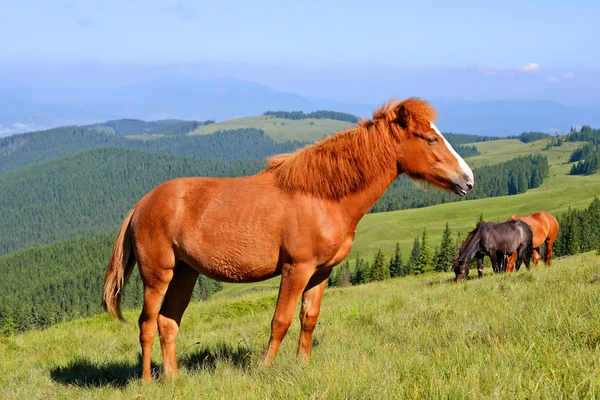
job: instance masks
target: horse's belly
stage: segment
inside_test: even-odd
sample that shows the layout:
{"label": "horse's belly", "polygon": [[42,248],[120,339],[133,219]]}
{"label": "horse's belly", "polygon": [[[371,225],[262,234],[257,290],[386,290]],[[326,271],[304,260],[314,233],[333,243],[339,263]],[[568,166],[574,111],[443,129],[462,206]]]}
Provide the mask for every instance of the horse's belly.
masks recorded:
{"label": "horse's belly", "polygon": [[186,246],[181,258],[201,273],[212,279],[229,282],[253,282],[268,279],[280,273],[279,263],[279,247],[273,242],[261,242],[254,238],[232,237],[225,237],[220,240],[211,240],[201,239],[196,243]]}

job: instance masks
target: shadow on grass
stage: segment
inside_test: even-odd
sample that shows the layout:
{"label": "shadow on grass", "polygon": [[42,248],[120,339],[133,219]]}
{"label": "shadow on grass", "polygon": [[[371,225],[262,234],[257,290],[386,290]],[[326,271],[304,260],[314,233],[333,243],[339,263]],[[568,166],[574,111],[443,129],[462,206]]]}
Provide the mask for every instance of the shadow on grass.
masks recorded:
{"label": "shadow on grass", "polygon": [[251,348],[243,344],[232,345],[224,343],[219,343],[212,347],[197,348],[188,355],[186,350],[179,358],[179,366],[192,371],[202,369],[211,371],[215,369],[218,361],[229,364],[233,367],[240,369],[247,369],[250,365],[252,356],[252,352]]}
{"label": "shadow on grass", "polygon": [[[104,387],[108,386],[123,388],[131,382],[141,379],[141,356],[139,356],[137,365],[124,362],[118,362],[99,364],[83,358],[75,358],[65,366],[54,367],[50,372],[50,376],[53,381],[65,385],[88,387]],[[251,349],[243,345],[233,346],[221,343],[213,347],[197,349],[189,354],[178,357],[179,366],[191,371],[206,370],[212,371],[216,368],[217,362],[225,362],[236,368],[245,369],[249,367],[252,354]],[[157,378],[162,375],[162,367],[152,363],[151,369],[153,377]]]}
{"label": "shadow on grass", "polygon": [[[50,376],[52,380],[58,383],[66,385],[97,387],[111,386],[116,387],[125,387],[131,381],[141,378],[141,357],[139,357],[137,364],[131,364],[124,362],[118,362],[99,364],[83,358],[77,358],[72,360],[65,366],[61,366],[54,368],[50,371]],[[160,373],[160,369],[156,364],[152,364],[152,375],[156,376]]]}

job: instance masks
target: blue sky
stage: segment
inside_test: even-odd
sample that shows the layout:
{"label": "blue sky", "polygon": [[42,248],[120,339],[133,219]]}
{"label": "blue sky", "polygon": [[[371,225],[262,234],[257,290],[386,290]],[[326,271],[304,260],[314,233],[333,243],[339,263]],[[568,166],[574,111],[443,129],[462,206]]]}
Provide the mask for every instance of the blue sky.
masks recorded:
{"label": "blue sky", "polygon": [[[598,1],[357,1],[224,1],[92,1],[4,0],[0,22],[0,77],[36,81],[75,82],[130,81],[136,78],[164,74],[188,74],[200,77],[231,76],[263,83],[281,90],[294,91],[309,97],[341,97],[340,90],[353,82],[384,87],[411,83],[428,94],[434,92],[427,82],[449,86],[440,92],[443,98],[455,93],[466,98],[483,97],[470,89],[486,81],[494,97],[512,97],[502,88],[515,88],[515,97],[576,99],[590,89],[599,89],[600,53],[597,48],[600,31],[597,27],[600,5]],[[382,95],[379,90],[368,95],[374,97]],[[366,95],[358,94],[353,102]]]}

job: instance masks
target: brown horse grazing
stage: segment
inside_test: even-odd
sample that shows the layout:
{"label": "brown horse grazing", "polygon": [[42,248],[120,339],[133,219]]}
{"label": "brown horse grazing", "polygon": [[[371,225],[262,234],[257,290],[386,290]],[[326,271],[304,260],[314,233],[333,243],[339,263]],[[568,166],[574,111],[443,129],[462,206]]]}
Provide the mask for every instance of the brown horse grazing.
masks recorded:
{"label": "brown horse grazing", "polygon": [[[551,265],[553,245],[557,238],[559,227],[558,221],[550,214],[546,212],[537,212],[521,218],[517,215],[513,215],[509,220],[520,220],[531,226],[534,235],[533,242],[534,251],[533,252],[533,267],[536,267],[541,257],[540,247],[544,244],[546,249],[544,263],[547,265]],[[506,270],[508,272],[513,272],[515,264],[516,253],[512,253],[508,259]]]}
{"label": "brown horse grazing", "polygon": [[178,375],[175,341],[183,314],[199,274],[225,282],[255,282],[281,275],[278,299],[271,327],[271,335],[263,360],[267,365],[272,362],[291,323],[296,305],[302,296],[300,316],[301,326],[298,355],[306,359],[310,357],[313,331],[316,324],[326,283],[333,267],[348,255],[355,237],[357,224],[400,173],[404,173],[463,196],[473,188],[473,173],[432,123],[436,116],[436,111],[423,100],[412,98],[401,102],[390,102],[375,112],[372,120],[360,121],[355,128],[340,132],[294,153],[271,158],[267,169],[253,176],[237,178],[178,178],[163,183],[144,196],[127,215],[118,235],[105,277],[103,305],[112,316],[122,319],[120,301],[124,287],[136,261],[144,287],[144,301],[139,323],[142,354],[142,380],[151,381],[150,356],[157,329],[160,339],[165,375]]}
{"label": "brown horse grazing", "polygon": [[475,257],[477,257],[478,263],[478,274],[481,279],[482,273],[482,262],[485,255],[489,256],[494,272],[503,272],[504,268],[505,255],[515,252],[518,254],[517,263],[517,269],[519,269],[521,262],[525,262],[528,269],[533,250],[532,244],[533,232],[530,226],[521,221],[510,221],[502,223],[490,222],[480,222],[476,228],[471,232],[459,250],[458,255],[454,260],[454,270],[457,282],[459,283],[468,277],[469,271],[469,262]]}

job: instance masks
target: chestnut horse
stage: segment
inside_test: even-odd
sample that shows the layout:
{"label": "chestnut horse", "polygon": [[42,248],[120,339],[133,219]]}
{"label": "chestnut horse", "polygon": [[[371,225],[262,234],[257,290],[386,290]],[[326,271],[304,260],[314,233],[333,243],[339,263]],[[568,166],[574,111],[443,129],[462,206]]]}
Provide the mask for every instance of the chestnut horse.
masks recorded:
{"label": "chestnut horse", "polygon": [[[559,227],[558,221],[550,214],[546,212],[536,212],[524,217],[520,217],[517,215],[513,215],[509,220],[520,220],[531,226],[534,235],[533,242],[534,251],[533,254],[533,267],[535,268],[541,258],[541,254],[540,247],[545,243],[545,254],[544,263],[547,265],[551,265],[553,245],[557,238]],[[511,272],[514,270],[516,254],[514,252],[508,259],[506,271]]]}
{"label": "chestnut horse", "polygon": [[355,128],[340,132],[291,154],[272,157],[267,168],[254,176],[235,178],[215,178],[197,177],[173,179],[158,186],[145,195],[127,215],[118,235],[105,277],[103,306],[113,317],[121,319],[120,304],[123,289],[136,261],[144,288],[144,301],[139,323],[142,358],[142,380],[151,381],[150,361],[151,349],[158,329],[166,376],[178,376],[175,343],[181,320],[199,274],[225,282],[255,282],[281,275],[279,293],[271,327],[271,336],[262,362],[267,365],[273,361],[292,320],[297,302],[302,298],[300,315],[301,327],[298,355],[306,360],[310,357],[313,331],[316,324],[326,283],[332,269],[348,255],[355,237],[357,224],[396,178],[403,173],[463,196],[472,190],[473,173],[433,124],[437,112],[423,100],[411,98],[401,102],[389,102],[374,113],[373,119],[359,122]]}
{"label": "chestnut horse", "polygon": [[532,244],[533,232],[530,226],[521,221],[509,221],[501,223],[484,221],[479,223],[477,227],[469,233],[465,241],[459,250],[458,255],[454,260],[454,270],[457,282],[464,280],[469,274],[469,262],[475,257],[477,257],[478,265],[478,274],[481,279],[482,275],[482,263],[485,255],[489,256],[494,272],[504,272],[505,255],[514,252],[518,254],[517,263],[517,270],[523,261],[529,270],[533,249]]}

